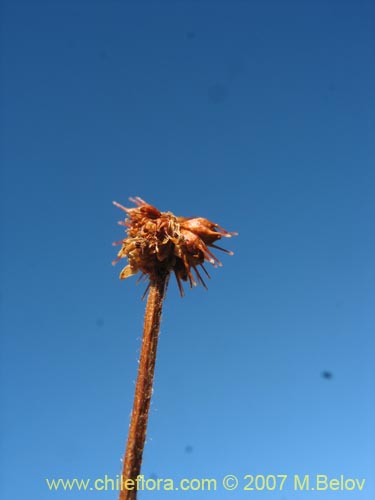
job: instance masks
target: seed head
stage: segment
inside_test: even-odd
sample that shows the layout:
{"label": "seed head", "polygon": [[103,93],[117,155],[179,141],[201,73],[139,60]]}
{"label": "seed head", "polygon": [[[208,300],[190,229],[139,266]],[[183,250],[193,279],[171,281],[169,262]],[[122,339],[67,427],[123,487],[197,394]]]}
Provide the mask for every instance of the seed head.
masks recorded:
{"label": "seed head", "polygon": [[[204,266],[205,261],[209,262],[216,267],[222,264],[209,248],[215,248],[232,255],[234,253],[214,244],[223,237],[230,237],[238,233],[226,231],[218,225],[202,217],[195,218],[177,217],[172,212],[161,212],[138,197],[129,199],[137,206],[133,208],[127,208],[114,201],[114,205],[125,211],[128,217],[119,223],[127,228],[127,237],[113,244],[122,246],[113,264],[126,257],[129,264],[120,272],[120,279],[125,279],[139,272],[151,281],[166,275],[173,271],[177,281],[181,296],[183,295],[182,281],[189,281],[190,287],[194,286],[200,283],[207,288],[198,267],[202,268],[207,277],[210,277]],[[191,271],[194,270],[196,279]]]}

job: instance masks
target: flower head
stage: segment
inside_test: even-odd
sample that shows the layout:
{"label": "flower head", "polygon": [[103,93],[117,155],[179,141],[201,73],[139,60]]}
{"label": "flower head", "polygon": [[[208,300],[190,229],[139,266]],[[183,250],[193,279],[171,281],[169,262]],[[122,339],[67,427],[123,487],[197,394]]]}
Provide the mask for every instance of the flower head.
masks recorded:
{"label": "flower head", "polygon": [[[207,288],[198,267],[202,268],[208,279],[209,275],[204,266],[205,261],[209,262],[215,266],[222,266],[220,262],[209,248],[216,248],[233,256],[232,252],[218,246],[214,243],[224,237],[230,237],[238,233],[226,231],[218,225],[204,218],[195,218],[177,217],[170,212],[161,212],[138,197],[129,199],[137,206],[133,208],[127,208],[114,201],[114,205],[125,211],[128,217],[119,223],[127,228],[127,237],[113,245],[122,245],[117,257],[113,264],[126,257],[129,264],[120,272],[120,279],[125,279],[140,272],[152,281],[173,271],[175,275],[181,295],[183,295],[183,289],[181,281],[189,281],[191,287],[200,283]],[[194,270],[196,279],[191,271]]]}

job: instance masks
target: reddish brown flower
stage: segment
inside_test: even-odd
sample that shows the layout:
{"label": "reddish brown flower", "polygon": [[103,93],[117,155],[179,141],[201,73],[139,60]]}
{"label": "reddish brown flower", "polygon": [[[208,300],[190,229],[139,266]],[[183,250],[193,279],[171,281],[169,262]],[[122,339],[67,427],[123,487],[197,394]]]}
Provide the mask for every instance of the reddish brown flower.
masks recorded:
{"label": "reddish brown flower", "polygon": [[[199,265],[209,279],[209,275],[203,263],[207,261],[216,266],[221,266],[221,263],[209,248],[219,249],[231,255],[234,253],[214,244],[223,237],[230,237],[238,233],[226,231],[218,225],[204,218],[195,218],[177,217],[170,212],[161,212],[138,197],[129,199],[137,206],[133,208],[127,208],[114,201],[113,204],[125,211],[128,217],[119,223],[127,228],[127,237],[113,245],[121,244],[121,248],[116,259],[113,264],[126,257],[129,264],[120,272],[120,279],[125,279],[140,272],[151,281],[163,275],[168,275],[172,270],[175,275],[181,295],[183,295],[183,289],[181,281],[189,281],[191,287],[196,285],[197,281],[207,288],[198,267]],[[196,279],[191,271],[194,270]]]}

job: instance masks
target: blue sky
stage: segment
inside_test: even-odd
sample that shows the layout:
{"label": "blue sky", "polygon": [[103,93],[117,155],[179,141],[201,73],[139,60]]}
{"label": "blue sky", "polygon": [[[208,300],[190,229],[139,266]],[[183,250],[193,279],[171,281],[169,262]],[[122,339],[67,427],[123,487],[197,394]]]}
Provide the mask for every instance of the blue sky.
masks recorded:
{"label": "blue sky", "polygon": [[[375,8],[371,1],[169,1],[4,1],[2,10],[2,241],[1,480],[3,498],[68,499],[117,497],[116,492],[49,492],[44,478],[94,478],[119,474],[131,410],[145,303],[140,300],[143,290],[134,280],[118,281],[121,265],[110,266],[117,250],[110,245],[124,234],[116,223],[123,214],[110,203],[114,200],[129,206],[128,196],[139,196],[163,210],[186,216],[201,215],[240,235],[223,243],[236,253],[233,257],[222,255],[223,268],[212,269],[208,292],[198,287],[181,299],[174,281],[170,284],[164,312],[143,471],[147,478],[219,478],[235,473],[244,487],[244,474],[323,474],[368,479],[363,493],[341,492],[340,498],[374,499],[375,440],[374,297],[375,287],[374,170]],[[139,498],[248,498],[242,487],[234,492],[144,493]],[[259,492],[266,499],[333,498],[334,492],[294,492],[290,484],[283,492]]]}

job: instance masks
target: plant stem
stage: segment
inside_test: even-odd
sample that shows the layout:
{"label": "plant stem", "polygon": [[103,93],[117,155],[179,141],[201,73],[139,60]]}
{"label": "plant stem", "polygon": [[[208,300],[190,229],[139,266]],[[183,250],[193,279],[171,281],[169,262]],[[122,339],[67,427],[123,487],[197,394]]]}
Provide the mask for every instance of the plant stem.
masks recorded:
{"label": "plant stem", "polygon": [[125,488],[126,484],[126,480],[131,479],[135,481],[141,470],[142,458],[146,434],[149,410],[153,386],[154,371],[156,358],[158,338],[159,334],[163,301],[167,287],[168,277],[168,273],[157,277],[151,280],[145,313],[143,337],[133,407],[127,443],[123,464],[122,477],[124,489],[120,490],[119,500],[135,500],[137,496],[136,482],[133,490]]}

